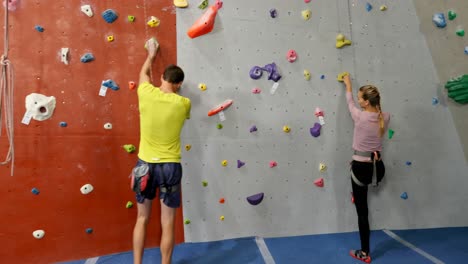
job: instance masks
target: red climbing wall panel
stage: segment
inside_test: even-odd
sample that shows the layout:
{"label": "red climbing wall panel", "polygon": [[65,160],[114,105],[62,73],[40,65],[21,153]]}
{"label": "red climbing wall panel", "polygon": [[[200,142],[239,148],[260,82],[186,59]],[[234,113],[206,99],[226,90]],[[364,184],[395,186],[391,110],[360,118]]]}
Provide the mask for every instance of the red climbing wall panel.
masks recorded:
{"label": "red climbing wall panel", "polygon": [[[60,0],[21,1],[18,9],[10,13],[10,57],[15,69],[15,167],[14,176],[10,177],[9,166],[0,166],[0,263],[41,263],[77,259],[130,250],[132,246],[132,233],[137,208],[125,209],[127,201],[134,201],[134,194],[130,191],[128,175],[137,158],[136,154],[128,154],[121,146],[125,144],[133,144],[138,147],[139,133],[139,122],[136,92],[128,90],[128,81],[138,81],[138,73],[146,55],[143,45],[147,37],[156,36],[162,46],[153,68],[153,74],[158,85],[163,66],[176,62],[176,23],[175,11],[170,0],[113,0],[102,1]],[[32,120],[29,126],[20,123],[25,111],[25,96],[34,92],[56,97],[57,105],[53,117],[43,122]],[[155,205],[146,246],[157,246],[159,242],[159,205]],[[102,80],[113,79],[120,87],[119,91],[108,90],[106,97],[97,96]],[[120,17],[112,24],[106,23],[100,14],[108,8],[116,10]],[[176,241],[183,242],[182,214],[180,209],[177,214]],[[64,47],[70,48],[69,65],[62,64],[59,51]],[[146,27],[146,19],[153,15],[162,20],[158,28]],[[5,155],[8,145],[4,129],[0,140],[1,160]],[[81,4],[91,4],[95,16],[90,18],[80,11]],[[97,60],[89,63],[80,63],[80,57],[87,52],[92,52]],[[88,183],[94,185],[94,191],[87,195],[81,194],[80,187]],[[40,240],[33,238],[32,232],[39,229],[45,230],[45,237]],[[134,15],[136,19],[134,23],[127,22],[127,15]],[[112,123],[113,130],[106,130],[102,127],[108,122]],[[107,42],[106,35],[114,35],[115,42]],[[46,29],[41,33],[34,29],[36,24]],[[38,188],[40,195],[32,194],[31,188]],[[61,121],[68,122],[68,127],[59,127]],[[93,234],[86,234],[86,228],[93,228]],[[4,21],[3,8],[0,21]]]}

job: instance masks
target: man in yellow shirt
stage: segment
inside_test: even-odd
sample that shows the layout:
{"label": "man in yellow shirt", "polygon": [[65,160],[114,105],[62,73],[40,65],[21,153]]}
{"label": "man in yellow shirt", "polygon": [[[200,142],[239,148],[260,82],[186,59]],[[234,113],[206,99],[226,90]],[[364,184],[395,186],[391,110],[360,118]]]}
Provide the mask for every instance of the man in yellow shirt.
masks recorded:
{"label": "man in yellow shirt", "polygon": [[149,72],[159,47],[158,42],[153,39],[147,42],[148,56],[141,69],[138,93],[140,120],[140,141],[137,166],[133,170],[134,175],[142,172],[147,176],[140,178],[140,182],[133,186],[136,196],[138,213],[133,235],[134,264],[141,264],[142,262],[147,225],[151,214],[152,201],[155,197],[157,188],[160,189],[161,218],[162,234],[160,245],[162,259],[161,263],[170,264],[174,245],[174,222],[176,210],[181,205],[181,188],[182,168],[180,163],[181,157],[181,151],[180,134],[185,121],[190,118],[191,103],[189,99],[177,94],[184,79],[184,71],[176,65],[167,66],[161,78],[161,87],[156,87],[151,84]]}

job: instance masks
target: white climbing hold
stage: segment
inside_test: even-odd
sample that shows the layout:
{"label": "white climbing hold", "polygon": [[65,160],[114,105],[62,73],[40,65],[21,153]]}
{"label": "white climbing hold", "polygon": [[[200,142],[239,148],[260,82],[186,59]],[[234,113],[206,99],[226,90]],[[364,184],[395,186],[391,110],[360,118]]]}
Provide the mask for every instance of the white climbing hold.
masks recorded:
{"label": "white climbing hold", "polygon": [[91,193],[93,190],[94,189],[92,185],[90,184],[87,184],[83,185],[80,189],[81,193],[85,195]]}
{"label": "white climbing hold", "polygon": [[87,15],[89,17],[93,17],[94,14],[93,13],[92,9],[90,5],[85,5],[81,6],[81,11]]}
{"label": "white climbing hold", "polygon": [[68,58],[69,48],[62,48],[61,51],[61,62],[62,62],[67,65],[69,64],[68,62]]}
{"label": "white climbing hold", "polygon": [[107,123],[105,124],[104,125],[104,129],[108,130],[112,129],[112,124],[111,123]]}
{"label": "white climbing hold", "polygon": [[52,115],[54,111],[56,104],[56,100],[54,96],[48,97],[44,95],[35,93],[32,93],[26,96],[25,105],[27,113],[35,120],[39,121],[43,121],[49,119]]}
{"label": "white climbing hold", "polygon": [[35,230],[33,233],[33,237],[37,239],[42,239],[45,235],[45,231],[43,230]]}

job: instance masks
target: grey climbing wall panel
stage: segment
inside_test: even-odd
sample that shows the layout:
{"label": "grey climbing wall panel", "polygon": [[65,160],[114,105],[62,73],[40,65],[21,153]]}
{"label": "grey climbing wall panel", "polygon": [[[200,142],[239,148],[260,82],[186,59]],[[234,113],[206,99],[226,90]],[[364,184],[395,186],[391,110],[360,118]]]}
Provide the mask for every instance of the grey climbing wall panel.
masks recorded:
{"label": "grey climbing wall panel", "polygon": [[[375,7],[370,13],[365,10],[365,1],[313,1],[307,4],[302,1],[238,1],[225,1],[223,8],[219,10],[213,32],[192,40],[186,35],[187,29],[204,13],[193,4],[188,9],[177,9],[178,64],[184,68],[187,77],[182,93],[192,99],[192,118],[184,128],[182,142],[192,146],[190,151],[183,151],[184,176],[183,181],[184,216],[192,222],[184,227],[186,241],[205,241],[247,236],[262,236],[269,237],[352,231],[357,229],[357,219],[350,195],[349,163],[351,156],[353,125],[346,106],[344,88],[335,78],[339,72],[350,71],[355,89],[364,84],[373,83],[381,89],[383,110],[392,113],[391,127],[395,132],[394,138],[384,140],[384,156],[387,167],[386,179],[379,189],[369,191],[371,228],[413,228],[466,225],[468,204],[466,194],[468,184],[467,167],[450,111],[442,105],[432,105],[431,100],[439,83],[424,36],[419,31],[419,23],[413,3],[402,0],[389,2],[387,12],[378,11],[383,1],[370,1]],[[264,65],[276,62],[283,77],[275,94],[269,93],[273,83],[264,76],[257,81],[248,77],[251,67]],[[233,105],[225,111],[226,120],[222,122],[218,116],[207,117],[208,110],[227,99],[234,99]],[[311,136],[309,130],[318,119],[314,114],[316,107],[320,107],[325,113],[325,123],[318,138]],[[341,32],[354,43],[342,49],[335,49],[335,37]],[[265,192],[265,199],[257,207],[247,203],[246,197],[260,192]],[[285,59],[289,49],[297,50],[298,60],[292,64]],[[302,20],[301,11],[309,8],[313,14],[309,21]],[[322,189],[314,185],[314,180],[323,177],[325,185]],[[278,16],[274,19],[268,14],[271,8],[277,8]],[[306,68],[313,77],[307,82],[302,75]],[[329,167],[324,173],[318,170],[321,161]],[[250,91],[257,86],[262,89],[262,94],[254,94]],[[207,91],[198,90],[198,83],[206,83]],[[283,125],[291,126],[291,133],[283,133]],[[400,199],[401,192],[408,192],[408,200]],[[251,125],[257,125],[258,132],[249,133]],[[237,159],[247,163],[241,168],[237,168]],[[268,167],[271,160],[278,162],[278,167]],[[229,161],[225,168],[220,164],[223,160]],[[223,124],[223,129],[217,129],[218,122]],[[208,186],[202,187],[202,181],[208,181]],[[219,203],[219,198],[225,198],[225,204]]]}

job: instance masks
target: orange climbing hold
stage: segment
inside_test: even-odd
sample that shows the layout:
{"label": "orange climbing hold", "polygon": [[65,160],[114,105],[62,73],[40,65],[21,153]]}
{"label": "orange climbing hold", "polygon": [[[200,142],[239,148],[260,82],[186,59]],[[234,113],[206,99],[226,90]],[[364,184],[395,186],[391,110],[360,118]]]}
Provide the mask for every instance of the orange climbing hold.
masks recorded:
{"label": "orange climbing hold", "polygon": [[136,87],[136,83],[133,81],[129,81],[129,88],[130,90],[134,90]]}
{"label": "orange climbing hold", "polygon": [[194,23],[188,31],[187,33],[190,38],[195,38],[211,32],[213,30],[216,16],[219,8],[219,5],[215,4],[215,5],[210,6],[208,10]]}

